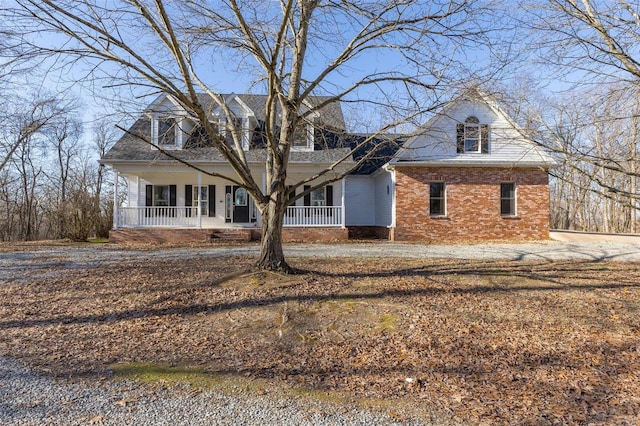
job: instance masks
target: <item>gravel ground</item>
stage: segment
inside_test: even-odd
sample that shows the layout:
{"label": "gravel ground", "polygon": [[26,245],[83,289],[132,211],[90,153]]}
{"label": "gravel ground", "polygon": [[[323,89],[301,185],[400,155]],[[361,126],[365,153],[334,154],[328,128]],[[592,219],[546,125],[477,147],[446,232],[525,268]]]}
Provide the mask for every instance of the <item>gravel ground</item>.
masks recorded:
{"label": "gravel ground", "polygon": [[316,402],[312,403],[280,398],[239,395],[227,395],[210,391],[203,392],[186,387],[159,389],[129,381],[105,380],[71,383],[35,374],[16,362],[5,358],[0,358],[0,425],[218,425],[352,425],[397,424],[389,416],[358,410],[349,410]]}
{"label": "gravel ground", "polygon": [[[186,388],[154,389],[146,385],[110,379],[70,382],[36,374],[13,360],[0,357],[0,425],[80,425],[93,424],[116,425],[235,425],[262,424],[287,425],[346,425],[397,424],[389,416],[355,409],[351,410],[317,402],[305,402],[268,396],[260,397],[241,393],[228,395],[210,391],[204,392]],[[382,243],[367,243],[320,245],[288,245],[285,250],[288,257],[318,256],[323,257],[397,257],[430,258],[445,257],[477,259],[488,258],[531,260],[584,259],[618,261],[640,261],[640,244],[633,240],[625,241],[609,241],[605,240],[561,242],[555,241],[521,244],[443,245],[425,245]],[[0,282],[11,280],[46,278],[42,275],[34,276],[36,265],[39,271],[48,264],[70,268],[85,268],[117,262],[125,257],[170,259],[181,258],[211,258],[234,255],[255,256],[259,251],[257,245],[184,248],[166,248],[155,250],[127,249],[106,245],[54,246],[28,247],[23,251],[0,252]]]}

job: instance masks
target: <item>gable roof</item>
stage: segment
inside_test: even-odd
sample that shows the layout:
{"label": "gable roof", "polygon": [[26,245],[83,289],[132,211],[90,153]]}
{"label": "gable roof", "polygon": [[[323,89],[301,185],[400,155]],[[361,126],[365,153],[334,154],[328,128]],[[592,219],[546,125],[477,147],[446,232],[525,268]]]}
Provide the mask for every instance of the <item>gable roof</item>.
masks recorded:
{"label": "gable roof", "polygon": [[[542,167],[547,168],[555,166],[557,162],[544,148],[526,136],[510,117],[503,111],[491,97],[476,89],[466,91],[448,103],[444,108],[417,131],[415,136],[409,138],[389,164],[395,165],[458,166]],[[459,154],[456,150],[456,124],[463,122],[467,116],[486,111],[493,119],[495,126],[490,127],[491,134],[490,138],[491,150],[488,154],[474,153]]]}
{"label": "gable roof", "polygon": [[[150,118],[139,118],[125,135],[103,156],[101,161],[105,163],[151,163],[174,162],[175,160],[149,145],[145,140],[149,140],[151,136],[151,129]],[[350,154],[350,148],[338,148],[309,151],[291,151],[289,161],[293,163],[306,164],[331,164]],[[227,161],[217,149],[211,146],[193,146],[192,148],[171,150],[171,154],[180,160],[202,163],[226,163]],[[266,148],[246,150],[245,155],[249,163],[263,163],[266,159]],[[352,162],[347,159],[347,163]]]}
{"label": "gable roof", "polygon": [[[266,110],[265,108],[268,96],[259,94],[222,94],[221,96],[229,101],[234,99],[238,100],[252,111],[256,119],[264,122],[266,119]],[[325,127],[332,129],[346,130],[346,126],[342,110],[339,101],[335,101],[328,104],[318,110],[320,121]],[[306,104],[311,107],[316,107],[331,100],[331,97],[321,96],[315,96],[307,99]],[[216,110],[217,108],[210,96],[206,94],[198,94],[200,101],[206,109]]]}
{"label": "gable roof", "polygon": [[[145,112],[101,159],[104,163],[127,162],[151,162],[176,161],[149,145],[145,140],[151,140],[151,113],[168,100],[177,108],[182,108],[167,95],[161,95],[146,108]],[[316,133],[322,136],[315,143],[313,151],[291,151],[289,162],[307,164],[320,164],[333,163],[347,156],[350,150],[348,145],[336,143],[344,139],[337,137],[326,137],[328,133],[344,134],[346,128],[343,114],[339,102],[333,102],[319,109],[320,117],[316,122],[320,127]],[[251,149],[244,152],[248,162],[263,162],[266,158],[264,135],[260,133],[260,126],[264,127],[266,116],[265,106],[267,99],[267,95],[241,94],[222,94],[223,98],[230,102],[235,100],[244,107],[249,109],[258,122],[258,127],[253,130]],[[196,124],[183,149],[171,150],[171,155],[186,161],[222,163],[226,161],[220,152],[205,140],[207,136],[200,132]],[[208,94],[199,94],[200,100],[205,108],[215,111],[216,106]],[[308,104],[312,106],[320,105],[332,98],[326,97],[311,97]],[[347,163],[353,162],[347,159]]]}

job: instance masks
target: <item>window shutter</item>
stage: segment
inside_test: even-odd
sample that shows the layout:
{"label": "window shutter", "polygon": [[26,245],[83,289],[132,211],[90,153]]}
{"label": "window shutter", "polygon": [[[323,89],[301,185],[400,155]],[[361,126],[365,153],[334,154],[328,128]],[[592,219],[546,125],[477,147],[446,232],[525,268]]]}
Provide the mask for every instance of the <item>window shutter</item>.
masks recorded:
{"label": "window shutter", "polygon": [[456,135],[457,153],[464,153],[464,124],[459,122],[456,126]]}
{"label": "window shutter", "polygon": [[[192,185],[185,185],[185,207],[189,207],[193,205],[193,198]],[[192,213],[192,209],[188,208],[185,211],[186,217],[191,217]]]}
{"label": "window shutter", "polygon": [[481,151],[484,155],[489,153],[489,126],[486,124],[482,124],[481,127]]}
{"label": "window shutter", "polygon": [[149,207],[154,205],[153,204],[153,186],[151,185],[146,185],[145,188],[145,206]]}
{"label": "window shutter", "polygon": [[[311,193],[309,193],[304,196],[304,206],[311,206]],[[306,191],[310,189],[312,187],[308,185],[304,185],[303,190]],[[305,215],[308,216],[310,215],[310,210],[312,209],[305,209]]]}
{"label": "window shutter", "polygon": [[185,185],[185,206],[193,206],[193,194],[192,185]]}
{"label": "window shutter", "polygon": [[215,196],[215,185],[209,185],[208,194],[209,199],[208,202],[208,211],[209,217],[215,217],[216,213],[215,208],[216,197]]}
{"label": "window shutter", "polygon": [[[287,200],[290,201],[295,197],[296,193],[295,188],[292,187],[294,186],[286,186],[286,190],[289,191],[291,191],[288,196]],[[294,203],[295,204],[290,204],[292,205],[296,204]]]}
{"label": "window shutter", "polygon": [[[327,184],[325,194],[326,200],[325,200],[327,208],[333,206],[333,187],[332,185],[328,185]],[[333,209],[327,209],[327,213],[329,217],[333,215]]]}
{"label": "window shutter", "polygon": [[177,185],[170,185],[169,204],[171,206],[175,206],[177,205],[176,186]]}
{"label": "window shutter", "polygon": [[[311,194],[309,193],[304,196],[304,206],[310,206],[311,204]],[[308,185],[304,185],[304,191],[306,191],[310,189],[312,187]]]}
{"label": "window shutter", "polygon": [[331,185],[327,185],[326,188],[326,206],[333,206],[333,186]]}

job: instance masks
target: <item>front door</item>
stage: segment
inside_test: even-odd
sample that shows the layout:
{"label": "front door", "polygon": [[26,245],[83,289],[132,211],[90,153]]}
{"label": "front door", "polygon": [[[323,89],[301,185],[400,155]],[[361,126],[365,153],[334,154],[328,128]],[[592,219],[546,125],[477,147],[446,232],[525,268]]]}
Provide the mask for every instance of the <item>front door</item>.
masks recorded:
{"label": "front door", "polygon": [[234,223],[249,223],[249,199],[247,191],[243,188],[238,186],[233,186],[232,192],[233,210],[232,218]]}

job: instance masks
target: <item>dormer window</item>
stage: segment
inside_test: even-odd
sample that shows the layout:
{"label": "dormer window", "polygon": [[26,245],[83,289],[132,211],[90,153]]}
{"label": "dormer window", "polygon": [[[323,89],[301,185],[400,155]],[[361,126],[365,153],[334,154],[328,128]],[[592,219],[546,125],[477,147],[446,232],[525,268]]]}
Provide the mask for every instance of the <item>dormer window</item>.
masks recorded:
{"label": "dormer window", "polygon": [[313,150],[314,146],[314,129],[313,125],[307,122],[302,121],[297,127],[292,137],[292,150]]}
{"label": "dormer window", "polygon": [[163,147],[172,147],[177,145],[179,127],[175,118],[167,117],[157,117],[152,120],[152,141],[155,145]]}
{"label": "dormer window", "polygon": [[487,124],[481,124],[478,118],[474,116],[470,116],[462,123],[458,123],[456,128],[457,132],[457,153],[489,153],[489,128]]}

